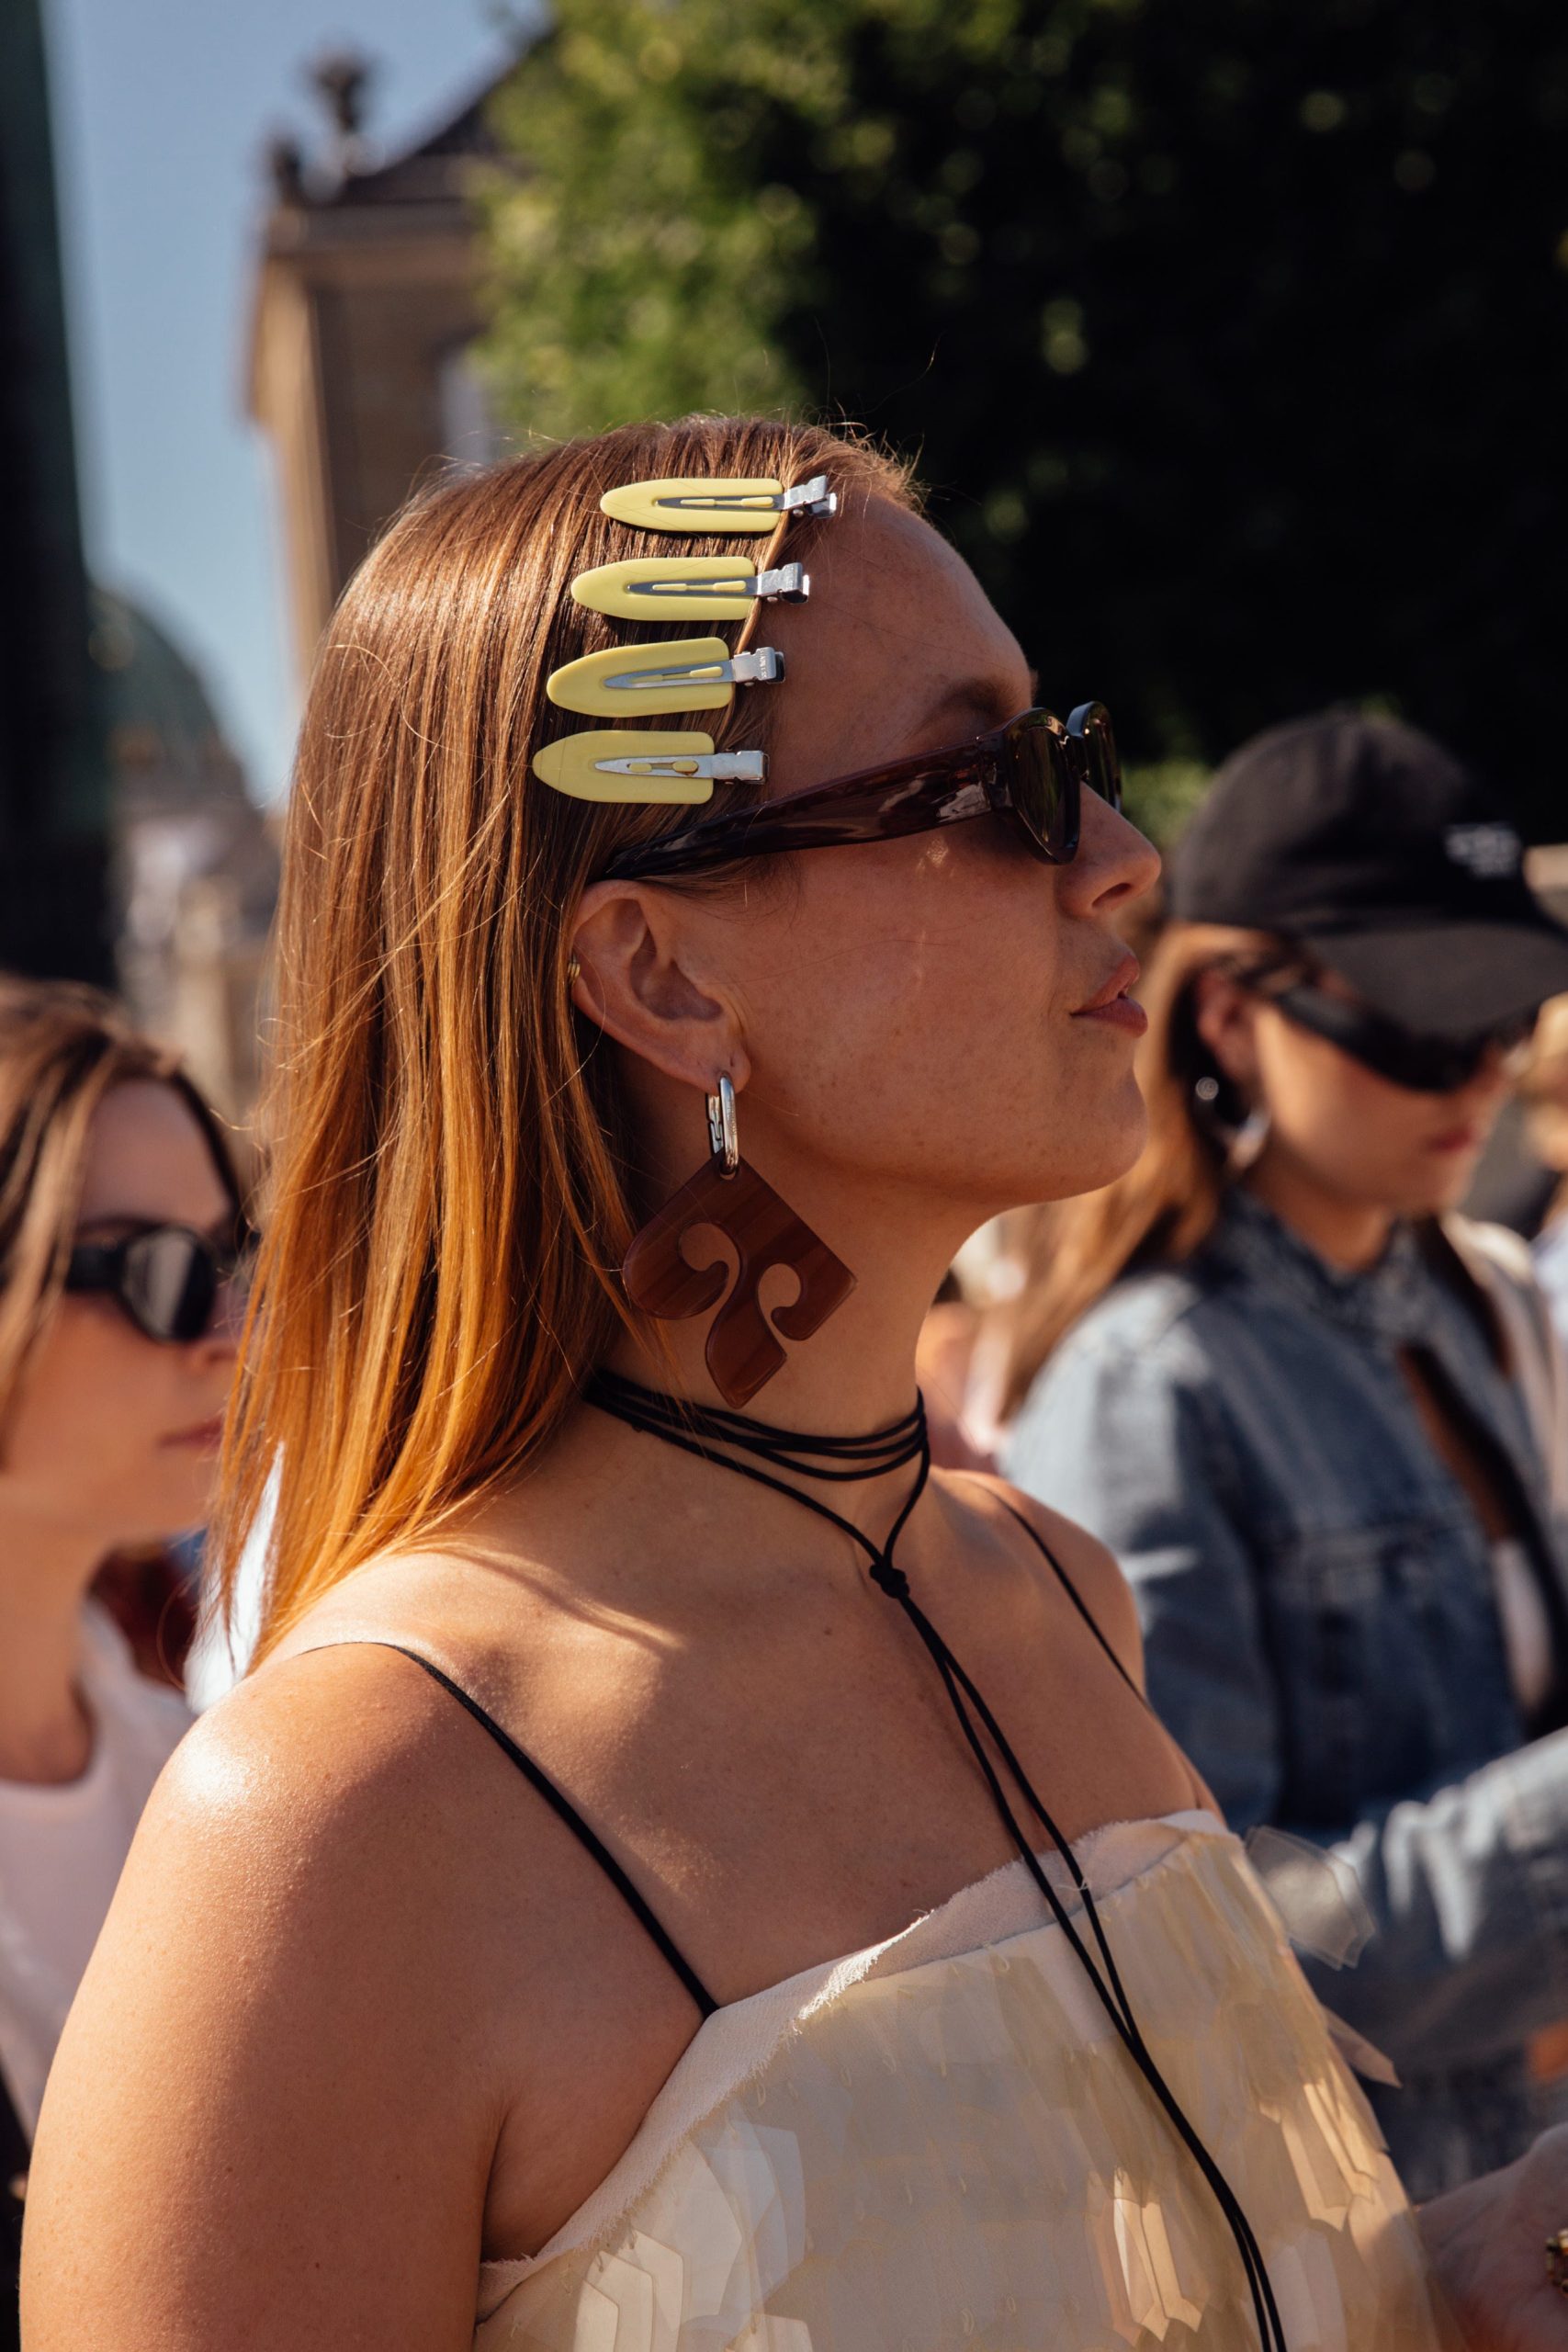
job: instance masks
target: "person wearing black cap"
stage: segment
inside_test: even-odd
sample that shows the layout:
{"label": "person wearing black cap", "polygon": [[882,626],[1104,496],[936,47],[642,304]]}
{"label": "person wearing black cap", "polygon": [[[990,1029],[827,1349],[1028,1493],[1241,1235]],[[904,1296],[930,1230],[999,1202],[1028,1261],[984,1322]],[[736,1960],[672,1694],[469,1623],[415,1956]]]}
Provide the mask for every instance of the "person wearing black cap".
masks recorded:
{"label": "person wearing black cap", "polygon": [[1053,1214],[1050,1268],[1015,1316],[1010,1475],[1109,1542],[1139,1593],[1153,1704],[1197,1761],[1235,1827],[1264,1829],[1317,1988],[1353,2028],[1389,2052],[1404,2087],[1375,2094],[1392,2152],[1414,2194],[1429,2194],[1519,2154],[1551,2107],[1544,2056],[1568,2015],[1568,1379],[1522,1243],[1455,1216],[1542,1001],[1568,988],[1568,937],[1526,887],[1518,832],[1484,786],[1432,741],[1393,720],[1334,712],[1269,730],[1227,761],[1173,860],[1169,922],[1145,988],[1150,1141],[1137,1167],[1105,1192]]}

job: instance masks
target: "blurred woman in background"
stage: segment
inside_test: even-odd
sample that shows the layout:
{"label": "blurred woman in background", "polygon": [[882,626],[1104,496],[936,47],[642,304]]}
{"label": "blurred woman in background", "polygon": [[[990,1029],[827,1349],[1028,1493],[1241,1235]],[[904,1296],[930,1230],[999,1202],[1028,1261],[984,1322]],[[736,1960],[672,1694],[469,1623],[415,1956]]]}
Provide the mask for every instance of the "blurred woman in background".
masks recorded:
{"label": "blurred woman in background", "polygon": [[1553,1182],[1533,1250],[1536,1272],[1552,1311],[1560,1337],[1568,1344],[1568,996],[1559,996],[1543,1008],[1519,1088],[1525,1102],[1529,1142]]}
{"label": "blurred woman in background", "polygon": [[[1334,714],[1271,730],[1233,756],[1174,858],[1173,914],[1145,989],[1150,1142],[1133,1171],[1100,1194],[1053,1212],[1051,1264],[1015,1321],[1010,1474],[1107,1541],[1135,1585],[1145,1634],[1151,1700],[1209,1781],[1234,1827],[1270,1823],[1332,1852],[1330,1870],[1296,1852],[1292,1877],[1331,1896],[1302,1930],[1320,1952],[1314,1981],[1337,2010],[1392,2053],[1405,2086],[1379,2113],[1412,2191],[1427,2194],[1517,2154],[1532,2132],[1531,2036],[1568,2015],[1568,1646],[1562,1500],[1568,1439],[1562,1367],[1522,1242],[1452,1219],[1506,1093],[1506,1065],[1543,1001],[1568,982],[1568,938],[1527,890],[1512,826],[1436,744],[1395,723]],[[1373,1929],[1357,1969],[1336,1969]]]}
{"label": "blurred woman in background", "polygon": [[[204,1518],[236,1350],[222,1310],[241,1227],[236,1174],[211,1112],[167,1054],[130,1030],[107,999],[77,986],[0,978],[0,2086],[6,2218],[16,2238],[15,2195],[56,2042],[153,1781],[189,1721],[171,1672],[189,1619],[160,1547]],[[15,2247],[1,2327],[15,2329]]]}

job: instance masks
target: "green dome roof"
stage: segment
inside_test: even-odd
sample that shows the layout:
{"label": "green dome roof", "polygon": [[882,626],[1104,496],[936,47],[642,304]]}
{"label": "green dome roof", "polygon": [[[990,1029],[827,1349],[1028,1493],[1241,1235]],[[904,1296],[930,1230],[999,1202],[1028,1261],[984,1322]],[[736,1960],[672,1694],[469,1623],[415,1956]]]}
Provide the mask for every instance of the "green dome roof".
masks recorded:
{"label": "green dome roof", "polygon": [[139,605],[96,587],[92,592],[93,626],[88,649],[103,680],[108,741],[117,796],[130,798],[138,812],[230,805],[246,798],[240,766],[223,734],[199,673],[158,625]]}

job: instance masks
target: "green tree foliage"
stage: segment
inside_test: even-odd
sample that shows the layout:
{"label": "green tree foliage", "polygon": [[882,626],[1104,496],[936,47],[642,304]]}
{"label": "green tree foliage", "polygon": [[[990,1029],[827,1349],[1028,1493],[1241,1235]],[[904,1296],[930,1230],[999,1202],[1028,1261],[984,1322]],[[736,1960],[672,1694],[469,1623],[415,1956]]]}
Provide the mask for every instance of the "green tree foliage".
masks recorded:
{"label": "green tree foliage", "polygon": [[553,434],[696,406],[799,407],[855,417],[918,457],[936,509],[1032,650],[1052,703],[1103,695],[1130,751],[1173,780],[1267,721],[1331,700],[1379,695],[1480,759],[1513,790],[1539,834],[1566,833],[1559,580],[1568,507],[1562,455],[1568,286],[1568,16],[1541,0],[556,0],[554,26],[497,101],[502,137],[523,169],[491,197],[494,377],[517,424]]}

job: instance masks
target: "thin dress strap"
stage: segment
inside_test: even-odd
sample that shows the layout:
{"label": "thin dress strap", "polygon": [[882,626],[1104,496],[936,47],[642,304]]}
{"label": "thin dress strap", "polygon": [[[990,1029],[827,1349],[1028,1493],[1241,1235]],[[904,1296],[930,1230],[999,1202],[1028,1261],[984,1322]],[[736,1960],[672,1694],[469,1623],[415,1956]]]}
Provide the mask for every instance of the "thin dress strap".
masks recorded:
{"label": "thin dress strap", "polygon": [[1146,1697],[1131,1676],[1061,1563],[1032,1524],[1014,1505],[998,1497],[1004,1507],[1029,1536],[1053,1570],[1072,1603],[1124,1681],[1144,1705],[1148,1705]]}
{"label": "thin dress strap", "polygon": [[412,1660],[449,1693],[479,1724],[573,1835],[615,1888],[694,2001],[705,2020],[721,2006],[714,1999],[626,1873],[567,1797],[535,1761],[462,1686],[423,1653],[396,1642],[363,1639],[359,1645],[389,1648]]}

